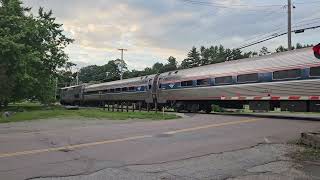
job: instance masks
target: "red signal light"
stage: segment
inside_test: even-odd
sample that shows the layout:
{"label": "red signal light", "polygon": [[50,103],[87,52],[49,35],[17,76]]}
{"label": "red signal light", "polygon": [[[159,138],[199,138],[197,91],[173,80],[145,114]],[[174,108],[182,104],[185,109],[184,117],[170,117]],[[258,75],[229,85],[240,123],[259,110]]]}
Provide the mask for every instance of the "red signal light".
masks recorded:
{"label": "red signal light", "polygon": [[320,44],[317,45],[313,47],[314,54],[316,58],[320,59]]}

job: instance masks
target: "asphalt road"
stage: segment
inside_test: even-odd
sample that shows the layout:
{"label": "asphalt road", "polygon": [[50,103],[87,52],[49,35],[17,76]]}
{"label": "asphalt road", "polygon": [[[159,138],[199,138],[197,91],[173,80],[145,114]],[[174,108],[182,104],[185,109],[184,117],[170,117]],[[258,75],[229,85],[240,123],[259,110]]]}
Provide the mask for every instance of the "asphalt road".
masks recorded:
{"label": "asphalt road", "polygon": [[298,147],[281,144],[298,138],[301,132],[320,129],[320,121],[307,121],[301,120],[279,119],[198,114],[186,114],[183,118],[175,120],[159,121],[141,121],[133,120],[129,121],[87,120],[83,119],[73,120],[57,119],[7,124],[0,124],[0,179],[6,180],[17,179],[50,179],[54,180],[87,179],[223,179],[231,178],[240,179],[257,179],[261,174],[276,178],[289,177],[303,177],[308,178],[303,171],[292,170],[294,163],[285,155]]}

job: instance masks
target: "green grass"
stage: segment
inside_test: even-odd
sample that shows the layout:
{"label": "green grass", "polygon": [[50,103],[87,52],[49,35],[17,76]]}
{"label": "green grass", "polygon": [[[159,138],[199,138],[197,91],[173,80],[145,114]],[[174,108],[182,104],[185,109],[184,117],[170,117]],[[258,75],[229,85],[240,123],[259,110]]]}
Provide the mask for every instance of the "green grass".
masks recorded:
{"label": "green grass", "polygon": [[14,122],[35,120],[39,119],[58,118],[76,118],[81,117],[91,119],[89,118],[100,119],[119,120],[134,119],[142,119],[161,120],[165,120],[178,118],[178,116],[174,114],[170,114],[164,113],[166,114],[151,112],[111,112],[105,111],[101,109],[96,108],[73,110],[67,110],[60,106],[56,106],[44,107],[38,104],[22,104],[18,105],[11,105],[3,111],[12,111],[17,112],[8,118],[0,117],[0,123]]}
{"label": "green grass", "polygon": [[291,157],[299,161],[320,161],[320,149],[316,149],[308,146],[302,145],[302,144],[298,142],[296,144],[304,148],[301,149],[296,151],[289,155],[291,156]]}

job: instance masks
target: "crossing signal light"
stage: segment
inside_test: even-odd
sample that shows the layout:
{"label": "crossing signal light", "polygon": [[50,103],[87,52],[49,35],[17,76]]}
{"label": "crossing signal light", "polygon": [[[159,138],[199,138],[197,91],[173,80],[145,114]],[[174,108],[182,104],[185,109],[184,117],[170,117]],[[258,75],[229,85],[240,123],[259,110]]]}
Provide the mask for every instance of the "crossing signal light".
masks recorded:
{"label": "crossing signal light", "polygon": [[314,54],[316,58],[320,59],[320,42],[319,44],[313,47]]}

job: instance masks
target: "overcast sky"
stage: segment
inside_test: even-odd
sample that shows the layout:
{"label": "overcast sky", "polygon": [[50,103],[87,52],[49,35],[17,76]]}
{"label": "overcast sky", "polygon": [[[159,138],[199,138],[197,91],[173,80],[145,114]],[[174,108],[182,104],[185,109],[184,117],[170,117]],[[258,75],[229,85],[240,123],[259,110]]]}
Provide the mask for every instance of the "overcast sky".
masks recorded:
{"label": "overcast sky", "polygon": [[[169,56],[173,56],[182,61],[192,46],[200,47],[202,45],[206,46],[223,44],[227,48],[237,48],[249,39],[260,38],[267,33],[284,32],[286,28],[287,16],[285,7],[281,6],[286,4],[287,0],[23,0],[24,4],[32,8],[35,13],[40,5],[47,10],[52,9],[57,21],[62,24],[67,35],[75,39],[74,43],[66,49],[71,61],[77,63],[79,67],[94,64],[101,65],[110,60],[121,57],[118,48],[128,48],[124,58],[130,69],[140,69],[150,66],[156,62],[165,62]],[[293,25],[298,28],[316,25],[320,25],[320,1],[312,0],[297,0],[294,2],[296,7],[293,11]],[[293,43],[320,43],[320,29],[306,31],[302,34],[293,34]],[[286,45],[286,36],[245,49],[243,51],[257,50],[264,46],[273,49],[281,44]]]}

